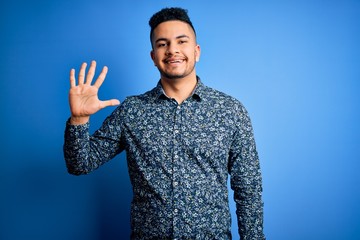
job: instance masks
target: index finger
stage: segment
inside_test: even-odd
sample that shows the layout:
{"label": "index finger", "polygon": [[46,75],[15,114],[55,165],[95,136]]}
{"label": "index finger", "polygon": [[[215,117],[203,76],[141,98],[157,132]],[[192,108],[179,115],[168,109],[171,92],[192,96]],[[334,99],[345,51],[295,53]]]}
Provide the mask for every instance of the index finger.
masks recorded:
{"label": "index finger", "polygon": [[104,66],[94,85],[95,86],[98,88],[100,88],[100,87],[105,79],[106,75],[108,71],[108,67],[106,66]]}

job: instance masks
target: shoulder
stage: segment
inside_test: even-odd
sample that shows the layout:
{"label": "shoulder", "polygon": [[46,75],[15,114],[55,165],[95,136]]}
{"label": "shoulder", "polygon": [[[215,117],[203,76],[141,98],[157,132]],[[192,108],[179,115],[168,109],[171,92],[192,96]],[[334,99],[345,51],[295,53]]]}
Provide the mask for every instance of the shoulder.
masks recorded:
{"label": "shoulder", "polygon": [[224,108],[232,112],[242,113],[246,113],[246,110],[244,106],[241,101],[234,97],[228,94],[208,86],[204,85],[203,84],[202,93],[203,99],[209,104],[213,106],[215,108]]}
{"label": "shoulder", "polygon": [[156,88],[154,88],[144,93],[136,95],[131,95],[125,98],[123,102],[120,104],[119,108],[125,109],[128,108],[139,106],[153,102],[157,97],[157,93]]}
{"label": "shoulder", "polygon": [[218,90],[208,87],[206,87],[209,93],[207,97],[212,108],[216,111],[220,112],[223,119],[222,121],[227,121],[233,124],[233,126],[240,130],[241,132],[245,132],[252,131],[252,126],[251,119],[249,113],[241,101],[234,97]]}
{"label": "shoulder", "polygon": [[114,111],[113,114],[121,116],[124,116],[130,113],[141,111],[146,105],[150,104],[156,100],[157,98],[156,88],[153,89],[148,91],[144,93],[136,95],[131,95],[126,97],[121,103]]}

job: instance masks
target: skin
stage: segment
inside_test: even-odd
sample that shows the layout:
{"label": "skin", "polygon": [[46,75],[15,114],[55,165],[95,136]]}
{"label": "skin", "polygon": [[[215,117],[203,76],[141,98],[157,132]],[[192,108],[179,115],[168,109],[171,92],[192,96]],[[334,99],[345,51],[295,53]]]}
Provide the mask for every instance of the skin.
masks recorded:
{"label": "skin", "polygon": [[115,106],[120,104],[120,100],[114,99],[103,101],[99,100],[98,95],[98,91],[100,87],[105,79],[108,69],[105,65],[100,74],[92,86],[92,82],[95,74],[96,65],[96,61],[92,61],[88,72],[85,79],[85,71],[88,63],[82,63],[78,77],[78,85],[76,85],[75,70],[71,68],[70,75],[70,82],[69,101],[71,114],[70,123],[76,125],[80,124],[84,124],[88,122],[91,115],[95,113],[101,109],[110,106]]}
{"label": "skin", "polygon": [[195,65],[198,60],[199,62],[200,54],[200,47],[196,42],[195,34],[191,27],[188,24],[181,21],[169,21],[159,24],[154,30],[152,40],[153,49],[151,52],[151,57],[161,76],[161,82],[164,90],[167,95],[168,96],[175,99],[178,103],[182,103],[187,98],[188,98],[194,89],[197,83]]}
{"label": "skin", "polygon": [[[188,24],[177,20],[160,23],[154,30],[152,40],[152,44],[153,48],[150,54],[155,66],[157,67],[160,73],[162,86],[167,96],[174,99],[180,104],[191,95],[197,83],[195,67],[196,62],[200,59],[200,47],[196,42],[196,37],[194,32]],[[70,82],[69,101],[71,114],[70,123],[74,125],[83,124],[87,123],[91,115],[103,108],[110,106],[120,105],[120,101],[116,99],[107,100],[103,101],[98,99],[98,91],[105,79],[108,69],[105,65],[93,85],[92,84],[96,68],[96,62],[92,61],[89,69],[86,74],[87,63],[82,63],[78,76],[78,82],[76,85],[75,69],[71,69],[70,74]]]}

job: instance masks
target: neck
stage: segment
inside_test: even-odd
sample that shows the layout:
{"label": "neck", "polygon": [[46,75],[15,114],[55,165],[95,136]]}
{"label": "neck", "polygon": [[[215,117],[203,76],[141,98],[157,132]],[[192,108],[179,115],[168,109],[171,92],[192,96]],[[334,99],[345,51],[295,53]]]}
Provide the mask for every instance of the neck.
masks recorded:
{"label": "neck", "polygon": [[196,86],[197,82],[196,74],[183,78],[175,79],[170,79],[162,77],[161,79],[161,83],[164,90],[167,96],[174,99],[180,104],[190,96],[194,90]]}

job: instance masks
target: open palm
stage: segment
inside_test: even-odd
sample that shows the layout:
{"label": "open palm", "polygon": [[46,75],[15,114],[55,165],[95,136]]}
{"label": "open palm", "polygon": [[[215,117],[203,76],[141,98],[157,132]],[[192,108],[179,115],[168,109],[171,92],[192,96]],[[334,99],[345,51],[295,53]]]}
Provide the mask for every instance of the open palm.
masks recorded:
{"label": "open palm", "polygon": [[120,104],[119,100],[115,99],[108,100],[104,101],[99,100],[98,95],[98,91],[100,87],[105,79],[108,70],[107,67],[104,67],[93,85],[91,85],[95,74],[96,62],[92,61],[91,65],[85,79],[85,71],[87,64],[83,63],[80,69],[78,79],[78,83],[76,86],[75,71],[73,68],[70,72],[70,82],[69,101],[72,119],[88,119],[90,115],[94,114],[101,109],[110,106],[114,106]]}

